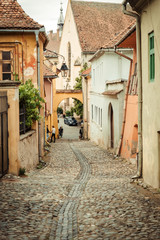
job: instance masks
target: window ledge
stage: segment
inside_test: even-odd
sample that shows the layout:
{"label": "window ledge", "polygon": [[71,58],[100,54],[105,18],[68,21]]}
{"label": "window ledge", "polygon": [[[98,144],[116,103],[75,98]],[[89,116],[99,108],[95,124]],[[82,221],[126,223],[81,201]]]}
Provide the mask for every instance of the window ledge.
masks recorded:
{"label": "window ledge", "polygon": [[0,80],[0,87],[16,87],[20,85],[22,83],[19,81],[5,80]]}
{"label": "window ledge", "polygon": [[31,136],[36,133],[36,130],[31,130],[29,131],[24,134],[20,135],[20,141],[26,138]]}

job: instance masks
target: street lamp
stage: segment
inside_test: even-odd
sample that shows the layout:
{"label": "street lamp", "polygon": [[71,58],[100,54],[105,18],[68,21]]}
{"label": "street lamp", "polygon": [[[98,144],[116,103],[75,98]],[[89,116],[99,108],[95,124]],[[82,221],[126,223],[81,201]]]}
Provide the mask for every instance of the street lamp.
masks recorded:
{"label": "street lamp", "polygon": [[63,61],[62,65],[60,69],[62,77],[67,77],[68,73],[68,69],[69,70],[65,62],[65,59],[63,55],[59,54],[54,51],[53,51],[46,49],[48,51],[57,55],[58,56],[62,57],[63,59]]}
{"label": "street lamp", "polygon": [[66,64],[65,63],[64,61],[63,63],[60,70],[61,70],[61,73],[62,77],[67,77],[68,71],[69,70]]}

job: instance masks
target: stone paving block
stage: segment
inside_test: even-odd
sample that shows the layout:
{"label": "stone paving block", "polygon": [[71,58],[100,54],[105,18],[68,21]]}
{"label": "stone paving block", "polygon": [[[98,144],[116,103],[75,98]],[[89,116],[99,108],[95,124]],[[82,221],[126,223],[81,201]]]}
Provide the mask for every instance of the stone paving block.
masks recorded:
{"label": "stone paving block", "polygon": [[[32,239],[57,240],[67,239],[72,240],[100,240],[125,239],[132,240],[136,239],[159,240],[160,232],[160,206],[154,199],[144,194],[134,183],[130,181],[130,177],[134,175],[136,170],[134,165],[120,159],[114,159],[112,154],[88,141],[63,142],[62,139],[59,143],[58,140],[51,149],[50,153],[47,157],[48,161],[46,167],[40,170],[36,169],[30,172],[26,178],[17,178],[16,181],[12,181],[6,177],[0,181],[0,239],[5,240],[11,239],[18,240]],[[142,189],[143,184],[139,185]]]}

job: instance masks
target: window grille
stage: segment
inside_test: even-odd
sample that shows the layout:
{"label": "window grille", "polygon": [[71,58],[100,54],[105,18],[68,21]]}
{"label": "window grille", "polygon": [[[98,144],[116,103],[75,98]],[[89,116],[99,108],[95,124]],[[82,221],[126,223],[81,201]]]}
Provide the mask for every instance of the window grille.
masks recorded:
{"label": "window grille", "polygon": [[154,32],[153,32],[149,34],[149,62],[150,78],[150,82],[153,82],[155,78],[155,57],[154,42]]}
{"label": "window grille", "polygon": [[26,124],[26,111],[24,103],[23,105],[20,105],[19,112],[19,116],[20,130],[20,135],[23,134],[24,134],[31,129],[31,127],[27,127]]}

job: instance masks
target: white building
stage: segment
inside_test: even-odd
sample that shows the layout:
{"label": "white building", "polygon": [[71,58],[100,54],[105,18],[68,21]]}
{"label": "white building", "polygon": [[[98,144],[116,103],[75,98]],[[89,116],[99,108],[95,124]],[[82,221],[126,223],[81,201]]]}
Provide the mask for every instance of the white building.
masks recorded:
{"label": "white building", "polygon": [[[90,98],[91,106],[91,113],[90,120],[91,118],[90,129],[90,137],[92,141],[101,146],[105,148],[113,148],[115,152],[119,142],[122,124],[123,116],[123,108],[125,89],[126,83],[129,77],[130,61],[126,59],[115,53],[113,48],[108,49],[103,49],[98,51],[91,60],[92,64],[92,68],[91,75],[92,76]],[[132,57],[132,50],[128,49],[120,51],[125,55]]]}
{"label": "white building", "polygon": [[[88,67],[90,65],[89,60],[95,53],[100,47],[104,45],[104,42],[110,41],[110,39],[115,37],[119,32],[130,24],[134,19],[122,13],[121,4],[109,3],[101,2],[90,2],[69,0],[66,13],[63,29],[60,46],[59,53],[65,57],[66,63],[69,69],[69,75],[67,79],[61,78],[57,79],[57,89],[63,89],[68,88],[73,89],[75,82],[75,78],[79,76],[79,71],[83,68],[84,63],[88,63]],[[59,58],[60,62],[59,67],[60,67],[63,60]]]}

